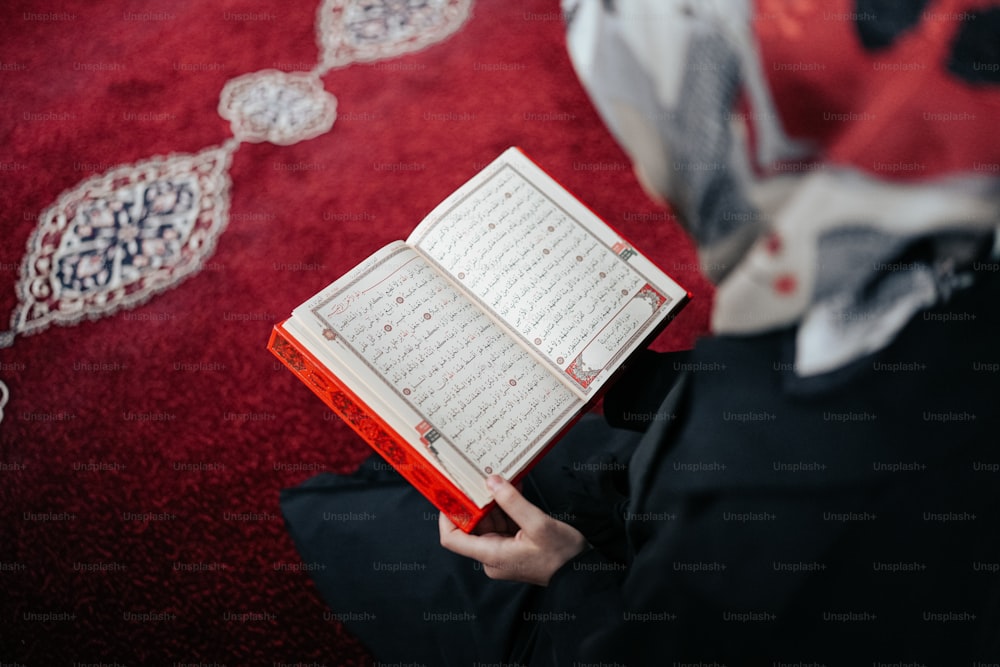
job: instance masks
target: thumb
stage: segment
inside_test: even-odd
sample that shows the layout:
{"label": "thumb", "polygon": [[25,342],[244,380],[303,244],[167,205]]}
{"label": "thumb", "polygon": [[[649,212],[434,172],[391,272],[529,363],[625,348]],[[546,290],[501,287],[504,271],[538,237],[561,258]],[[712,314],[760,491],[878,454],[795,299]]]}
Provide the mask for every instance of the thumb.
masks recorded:
{"label": "thumb", "polygon": [[537,533],[548,518],[544,512],[525,498],[514,485],[497,475],[490,475],[486,481],[487,486],[492,493],[499,507],[523,530],[529,534]]}

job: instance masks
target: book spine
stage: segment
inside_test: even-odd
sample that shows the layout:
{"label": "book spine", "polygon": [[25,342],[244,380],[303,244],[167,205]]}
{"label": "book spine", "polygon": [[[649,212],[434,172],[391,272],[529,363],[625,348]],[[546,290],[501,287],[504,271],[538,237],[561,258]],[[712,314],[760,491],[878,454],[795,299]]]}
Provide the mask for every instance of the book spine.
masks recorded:
{"label": "book spine", "polygon": [[328,406],[335,413],[433,504],[465,532],[470,532],[491,507],[479,508],[453,483],[444,476],[403,438],[355,395],[332,373],[278,324],[274,326],[267,348]]}

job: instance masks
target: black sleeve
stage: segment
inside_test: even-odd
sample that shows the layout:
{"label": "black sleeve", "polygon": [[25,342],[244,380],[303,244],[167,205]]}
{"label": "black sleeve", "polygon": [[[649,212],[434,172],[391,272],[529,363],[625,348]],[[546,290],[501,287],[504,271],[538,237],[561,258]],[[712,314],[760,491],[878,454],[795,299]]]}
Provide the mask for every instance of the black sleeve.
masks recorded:
{"label": "black sleeve", "polygon": [[655,418],[658,407],[688,364],[689,351],[659,353],[648,350],[640,350],[628,363],[604,397],[603,409],[606,420],[614,428],[643,432]]}
{"label": "black sleeve", "polygon": [[[679,663],[708,664],[757,664],[747,660],[757,652],[763,664],[797,657],[766,646],[777,625],[795,622],[786,612],[794,606],[800,583],[814,573],[799,564],[821,563],[836,531],[814,531],[813,508],[786,498],[715,497],[678,499],[661,512],[647,512],[630,516],[632,539],[644,540],[627,567],[590,550],[565,565],[549,583],[538,618],[540,628],[532,664],[558,664],[556,656],[583,664],[653,665]],[[795,562],[797,573],[779,576],[771,562]]]}
{"label": "black sleeve", "polygon": [[933,475],[921,480],[804,494],[795,490],[675,497],[660,505],[665,511],[630,516],[630,535],[637,550],[628,567],[591,550],[568,562],[551,580],[535,618],[539,628],[530,664],[707,665],[854,665],[874,662],[931,665],[969,664],[990,655],[988,644],[997,641],[997,614],[981,591],[984,586],[1000,592],[996,574],[989,575],[988,564],[996,561],[998,538],[993,526],[980,526],[968,517],[942,522],[927,508],[978,506],[993,493],[984,480],[971,477],[963,489],[938,491]]}

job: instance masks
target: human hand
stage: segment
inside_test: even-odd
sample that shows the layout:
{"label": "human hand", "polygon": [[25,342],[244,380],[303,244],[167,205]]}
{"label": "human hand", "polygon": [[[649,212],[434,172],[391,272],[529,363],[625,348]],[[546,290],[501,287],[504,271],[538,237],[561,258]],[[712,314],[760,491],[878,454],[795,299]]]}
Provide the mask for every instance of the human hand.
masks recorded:
{"label": "human hand", "polygon": [[586,548],[586,540],[582,534],[570,525],[552,518],[530,502],[510,483],[498,476],[492,474],[486,481],[499,507],[484,519],[477,528],[477,534],[466,534],[459,529],[442,513],[439,518],[440,541],[444,548],[482,563],[487,576],[493,579],[518,581],[545,586],[561,566]]}

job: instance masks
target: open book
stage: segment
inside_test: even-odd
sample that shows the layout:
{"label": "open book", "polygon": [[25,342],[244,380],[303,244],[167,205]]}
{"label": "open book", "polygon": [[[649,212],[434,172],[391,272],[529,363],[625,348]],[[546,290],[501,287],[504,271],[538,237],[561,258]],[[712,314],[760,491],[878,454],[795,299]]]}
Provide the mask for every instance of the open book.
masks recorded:
{"label": "open book", "polygon": [[268,347],[407,479],[466,532],[490,510],[492,500],[484,481],[492,473],[517,480],[579,415],[586,411],[629,355],[650,341],[689,298],[687,293],[516,148],[510,148],[435,208],[404,242],[390,243],[294,310],[292,317],[275,327]]}

